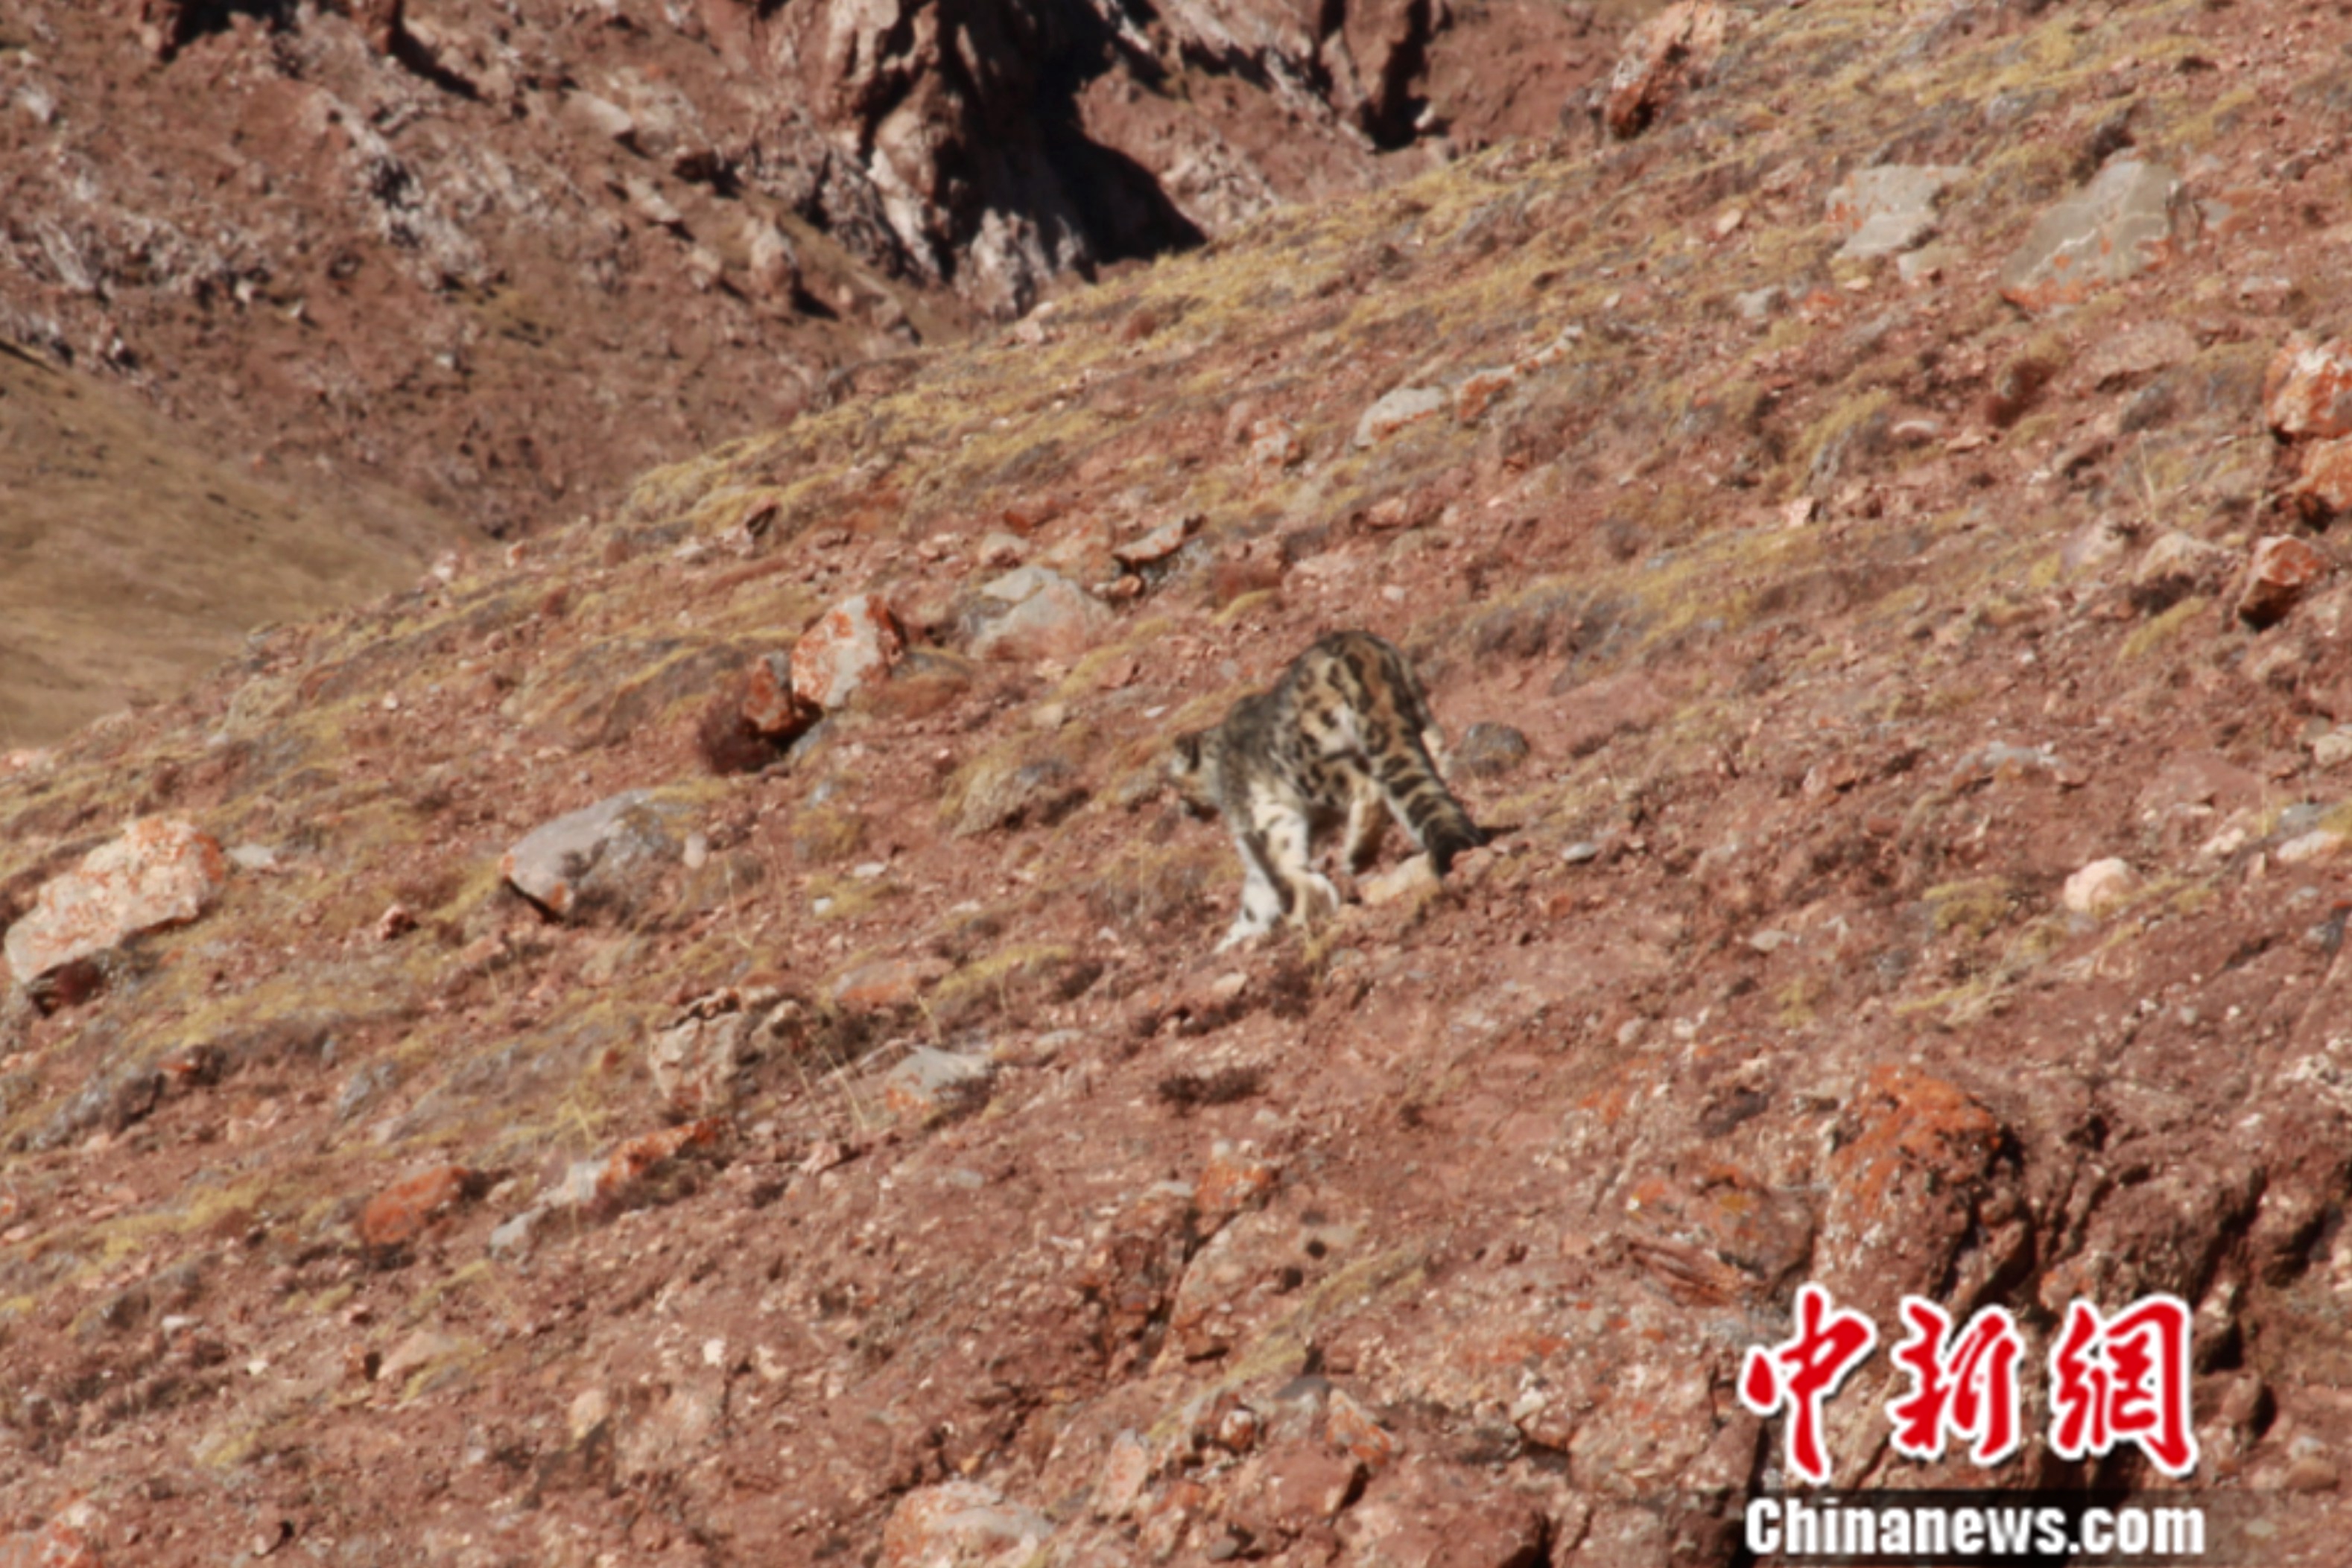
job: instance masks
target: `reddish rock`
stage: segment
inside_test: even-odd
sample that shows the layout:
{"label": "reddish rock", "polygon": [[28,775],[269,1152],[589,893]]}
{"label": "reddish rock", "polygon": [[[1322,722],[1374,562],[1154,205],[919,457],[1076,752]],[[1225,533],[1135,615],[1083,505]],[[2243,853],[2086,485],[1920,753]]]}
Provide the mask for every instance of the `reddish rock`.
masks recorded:
{"label": "reddish rock", "polygon": [[463,1203],[479,1195],[488,1184],[480,1173],[461,1166],[446,1165],[406,1177],[376,1194],[362,1211],[357,1227],[361,1241],[371,1249],[388,1250],[410,1244]]}
{"label": "reddish rock", "polygon": [[[1814,1271],[1839,1301],[1892,1322],[1903,1292],[1929,1294],[1958,1308],[1970,1301],[1969,1281],[1988,1278],[2026,1234],[2011,1210],[2003,1210],[1996,1164],[2011,1137],[1999,1118],[1969,1093],[1951,1082],[1905,1068],[1881,1066],[1848,1104],[1844,1134],[1830,1164],[1831,1191],[1822,1213]],[[1963,1247],[1973,1248],[1970,1269],[1955,1280],[1952,1261]]]}
{"label": "reddish rock", "polygon": [[1262,1200],[1273,1188],[1280,1175],[1279,1166],[1258,1156],[1249,1145],[1235,1145],[1221,1140],[1214,1146],[1196,1186],[1195,1205],[1203,1230],[1214,1230],[1244,1207]]}
{"label": "reddish rock", "polygon": [[38,1527],[0,1538],[0,1568],[104,1568],[106,1560],[90,1539],[100,1529],[96,1511],[85,1500],[78,1500]]}
{"label": "reddish rock", "polygon": [[796,737],[823,716],[821,707],[803,696],[795,686],[791,654],[772,652],[754,661],[747,674],[740,712],[744,725],[755,735],[780,745]]}
{"label": "reddish rock", "polygon": [[2352,511],[2352,437],[2315,441],[2304,447],[2299,455],[2298,476],[2284,495],[2286,502],[2310,526],[2323,528]]}
{"label": "reddish rock", "polygon": [[129,823],[117,839],[90,852],[75,870],[42,884],[30,911],[7,927],[4,952],[18,983],[28,984],[80,959],[96,956],[135,936],[194,921],[219,895],[226,882],[227,862],[216,840],[185,821],[148,817]]}
{"label": "reddish rock", "polygon": [[723,1143],[728,1130],[726,1122],[718,1118],[706,1118],[640,1135],[619,1145],[608,1158],[594,1166],[590,1197],[600,1206],[615,1207],[625,1200],[635,1185],[683,1153],[717,1150]]}
{"label": "reddish rock", "polygon": [[953,970],[950,962],[933,956],[876,960],[856,967],[841,975],[832,986],[833,1001],[845,1009],[862,1012],[885,1011],[909,1006],[924,989]]}
{"label": "reddish rock", "polygon": [[2284,345],[2266,368],[2263,406],[2270,428],[2282,437],[2331,439],[2352,435],[2352,340],[2337,339],[2317,344],[2299,336]]}
{"label": "reddish rock", "polygon": [[2285,616],[2310,588],[2326,577],[2332,566],[2328,557],[2311,543],[2293,536],[2273,536],[2256,542],[2236,606],[2238,617],[2257,628],[2271,625]]}
{"label": "reddish rock", "polygon": [[860,687],[885,676],[905,653],[906,638],[887,603],[879,595],[863,594],[844,601],[829,609],[794,644],[790,660],[791,688],[799,701],[825,712],[841,708]]}
{"label": "reddish rock", "polygon": [[1611,77],[1601,116],[1611,134],[1626,139],[1643,132],[1675,99],[1706,83],[1724,46],[1727,16],[1725,7],[1709,0],[1678,0],[1633,33]]}
{"label": "reddish rock", "polygon": [[1516,384],[1519,373],[1515,366],[1478,370],[1464,379],[1454,389],[1454,414],[1458,423],[1468,425],[1477,423],[1492,406]]}
{"label": "reddish rock", "polygon": [[1364,1481],[1364,1466],[1351,1457],[1334,1453],[1319,1443],[1296,1440],[1272,1448],[1246,1462],[1234,1480],[1223,1511],[1223,1520],[1256,1546],[1288,1541],[1339,1516],[1355,1498]]}
{"label": "reddish rock", "polygon": [[1378,1475],[1397,1458],[1398,1441],[1360,1402],[1336,1387],[1328,1396],[1325,1414],[1325,1437],[1333,1448],[1362,1464],[1368,1474]]}
{"label": "reddish rock", "polygon": [[[1364,1498],[1340,1520],[1338,1532],[1351,1568],[1515,1568],[1546,1562],[1547,1520],[1538,1503],[1467,1466],[1416,1465],[1388,1480],[1369,1485]],[[1640,1562],[1643,1558],[1600,1556],[1598,1562]],[[1688,1561],[1721,1560],[1693,1555]]]}

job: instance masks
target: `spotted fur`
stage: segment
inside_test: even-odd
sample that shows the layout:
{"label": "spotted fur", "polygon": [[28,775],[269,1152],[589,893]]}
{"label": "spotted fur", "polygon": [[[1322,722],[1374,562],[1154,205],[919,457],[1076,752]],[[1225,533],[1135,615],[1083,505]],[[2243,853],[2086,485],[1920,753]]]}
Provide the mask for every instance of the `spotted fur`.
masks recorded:
{"label": "spotted fur", "polygon": [[1313,863],[1315,841],[1340,829],[1342,859],[1351,874],[1369,867],[1392,815],[1443,877],[1457,855],[1487,841],[1441,779],[1434,757],[1444,747],[1423,689],[1398,649],[1368,632],[1342,631],[1324,636],[1295,660],[1273,689],[1238,700],[1218,726],[1177,736],[1170,768],[1180,791],[1201,816],[1221,811],[1245,865],[1242,905],[1219,950],[1263,935],[1282,920],[1303,926],[1340,902],[1337,887]]}

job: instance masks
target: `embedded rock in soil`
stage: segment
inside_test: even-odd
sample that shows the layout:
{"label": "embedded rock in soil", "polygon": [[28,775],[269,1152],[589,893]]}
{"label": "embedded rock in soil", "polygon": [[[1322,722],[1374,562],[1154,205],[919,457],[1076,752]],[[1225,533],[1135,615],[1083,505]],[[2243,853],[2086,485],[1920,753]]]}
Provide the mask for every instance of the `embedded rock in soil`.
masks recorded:
{"label": "embedded rock in soil", "polygon": [[884,1529],[877,1568],[1018,1568],[1036,1561],[1055,1527],[1043,1514],[1008,1500],[993,1489],[975,1482],[952,1481],[914,1490],[899,1500]]}
{"label": "embedded rock in soil", "polygon": [[356,1226],[362,1243],[382,1252],[408,1245],[461,1204],[480,1195],[489,1183],[480,1173],[453,1164],[426,1170],[396,1182],[373,1196],[362,1210]]}
{"label": "embedded rock in soil", "polygon": [[780,745],[794,739],[822,716],[821,707],[800,695],[795,687],[791,654],[778,652],[767,653],[753,662],[747,674],[740,712],[743,724],[760,737]]}
{"label": "embedded rock in soil", "polygon": [[2173,251],[2173,206],[2180,188],[2179,175],[2169,166],[2121,157],[2108,163],[2085,188],[2048,210],[2002,267],[1999,281],[2002,296],[2026,310],[2042,314],[2083,304],[2099,293],[2167,260]]}
{"label": "embedded rock in soil", "polygon": [[2175,529],[2161,536],[2151,544],[2132,570],[2132,596],[2145,610],[2165,609],[2192,592],[2217,587],[2230,558],[2227,550]]}
{"label": "embedded rock in soil", "polygon": [[500,861],[500,875],[546,914],[567,922],[606,908],[625,920],[646,907],[666,872],[681,860],[681,846],[670,829],[686,810],[675,802],[658,800],[646,790],[630,790],[541,825],[516,844]]}
{"label": "embedded rock in soil", "polygon": [[985,1099],[995,1071],[992,1064],[982,1059],[919,1045],[884,1078],[882,1092],[886,1105],[902,1120],[918,1124],[969,1110]]}
{"label": "embedded rock in soil", "polygon": [[2062,904],[2069,911],[2095,917],[2130,897],[2139,887],[2139,879],[2127,862],[2113,857],[2088,863],[2068,877],[2062,894]]}
{"label": "embedded rock in soil", "polygon": [[789,660],[793,692],[801,702],[829,713],[840,708],[864,685],[887,674],[905,653],[906,638],[887,603],[878,595],[864,593],[833,605],[794,644]]}
{"label": "embedded rock in soil", "polygon": [[2237,603],[2237,615],[2250,625],[2264,628],[2283,619],[2313,585],[2325,577],[2330,569],[2329,558],[2310,543],[2291,536],[2275,536],[2258,540],[2248,565],[2245,581]]}
{"label": "embedded rock in soil", "polygon": [[218,897],[226,882],[226,861],[218,841],[186,821],[146,817],[129,822],[118,838],[90,852],[77,868],[41,885],[31,910],[7,927],[4,952],[18,983],[28,985],[73,963],[104,952],[138,935],[194,921]]}
{"label": "embedded rock in soil", "polygon": [[648,1069],[665,1105],[674,1113],[693,1118],[724,1112],[733,1102],[736,1076],[771,1043],[795,1038],[805,1017],[801,1004],[771,986],[742,988],[729,988],[695,999],[678,1019],[656,1034],[647,1056]]}
{"label": "embedded rock in soil", "polygon": [[2352,435],[2352,340],[2338,339],[2317,344],[2297,336],[2282,348],[2267,367],[2263,392],[2264,415],[2271,429],[2283,438],[2331,438]]}
{"label": "embedded rock in soil", "polygon": [[2299,453],[2297,477],[2284,493],[2284,500],[2311,527],[2323,528],[2352,511],[2352,437],[2312,442]]}
{"label": "embedded rock in soil", "polygon": [[1449,757],[1451,770],[1470,778],[1494,778],[1508,772],[1524,762],[1531,751],[1525,734],[1512,726],[1490,721],[1480,721],[1470,726]]}
{"label": "embedded rock in soil", "polygon": [[981,587],[979,600],[967,618],[971,654],[995,659],[1072,658],[1094,645],[1113,620],[1108,609],[1067,578],[1045,567],[1029,566],[1001,575]]}
{"label": "embedded rock in soil", "polygon": [[1402,386],[1384,394],[1362,413],[1353,434],[1353,444],[1360,449],[1373,446],[1408,425],[1445,412],[1451,405],[1451,396],[1444,388],[1433,386]]}
{"label": "embedded rock in soil", "polygon": [[1839,255],[1851,259],[1869,259],[1913,249],[1933,236],[1937,228],[1936,205],[1944,190],[1970,172],[1964,167],[1884,165],[1857,172],[1831,192],[1828,200],[1828,222],[1849,235]]}

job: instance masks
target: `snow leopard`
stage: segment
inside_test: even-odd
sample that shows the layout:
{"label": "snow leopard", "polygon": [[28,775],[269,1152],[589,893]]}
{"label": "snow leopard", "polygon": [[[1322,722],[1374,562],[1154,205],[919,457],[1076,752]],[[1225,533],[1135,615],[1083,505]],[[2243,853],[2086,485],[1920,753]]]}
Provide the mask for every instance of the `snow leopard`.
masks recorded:
{"label": "snow leopard", "polygon": [[1272,689],[1239,699],[1218,726],[1177,736],[1170,760],[1171,778],[1187,806],[1202,818],[1222,812],[1245,866],[1241,906],[1218,951],[1262,936],[1283,919],[1303,927],[1341,902],[1336,886],[1313,862],[1314,843],[1339,828],[1342,861],[1351,874],[1368,868],[1392,815],[1443,878],[1458,855],[1488,841],[1443,780],[1434,757],[1444,747],[1423,690],[1400,650],[1370,632],[1349,630],[1326,634],[1297,658]]}

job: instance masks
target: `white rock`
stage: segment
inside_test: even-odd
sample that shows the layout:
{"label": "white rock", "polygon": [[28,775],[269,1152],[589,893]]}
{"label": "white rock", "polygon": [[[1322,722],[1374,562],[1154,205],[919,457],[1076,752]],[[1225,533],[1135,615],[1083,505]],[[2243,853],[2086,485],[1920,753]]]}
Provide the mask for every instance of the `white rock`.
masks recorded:
{"label": "white rock", "polygon": [[2109,858],[2086,864],[2067,879],[2062,896],[2063,906],[2072,912],[2095,916],[2129,897],[2139,887],[2139,878],[2128,863],[2118,858]]}

